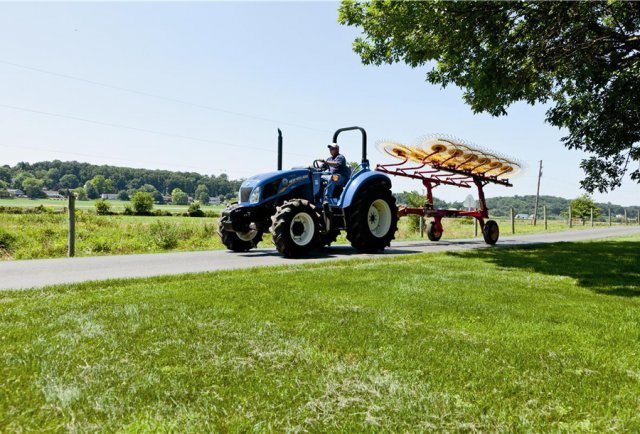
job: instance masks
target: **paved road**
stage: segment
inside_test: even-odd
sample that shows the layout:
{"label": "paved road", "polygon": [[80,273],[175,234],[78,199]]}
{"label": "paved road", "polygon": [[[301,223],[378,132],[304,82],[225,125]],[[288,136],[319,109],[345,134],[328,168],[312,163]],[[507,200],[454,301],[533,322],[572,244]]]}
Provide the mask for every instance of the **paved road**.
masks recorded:
{"label": "paved road", "polygon": [[[210,251],[72,258],[10,261],[0,262],[0,289],[19,289],[36,288],[50,285],[117,278],[145,277],[266,266],[315,262],[340,259],[378,257],[382,255],[360,254],[348,246],[336,246],[323,250],[310,257],[302,259],[288,259],[281,257],[273,248],[262,248],[239,254],[220,250]],[[591,229],[521,236],[505,236],[500,239],[497,246],[509,246],[566,241],[577,241],[635,234],[640,234],[640,226],[629,226],[601,229]],[[442,241],[436,243],[425,241],[403,242],[393,243],[391,248],[385,250],[384,256],[459,250],[488,247],[485,243],[478,239]]]}

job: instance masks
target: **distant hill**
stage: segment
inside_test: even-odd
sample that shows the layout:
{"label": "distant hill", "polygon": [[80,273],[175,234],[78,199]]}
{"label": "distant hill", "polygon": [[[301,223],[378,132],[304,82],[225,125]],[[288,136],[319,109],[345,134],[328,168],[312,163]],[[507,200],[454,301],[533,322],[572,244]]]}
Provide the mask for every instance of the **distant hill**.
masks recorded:
{"label": "distant hill", "polygon": [[191,196],[195,195],[198,186],[203,185],[207,187],[209,196],[214,197],[236,195],[241,181],[228,179],[227,175],[204,175],[193,172],[184,172],[164,170],[156,170],[122,167],[106,165],[96,165],[74,161],[63,161],[55,160],[35,163],[31,164],[22,162],[12,167],[5,165],[0,167],[0,190],[3,182],[6,188],[15,188],[23,190],[26,178],[35,178],[38,182],[28,181],[27,185],[31,186],[36,184],[40,190],[58,190],[73,189],[79,187],[86,187],[89,183],[94,185],[88,189],[95,194],[94,186],[98,194],[107,193],[115,194],[120,193],[129,195],[138,190],[148,191],[160,195],[170,194],[174,188],[179,188]]}
{"label": "distant hill", "polygon": [[[503,196],[487,198],[487,205],[492,215],[497,217],[510,215],[510,209],[513,208],[517,214],[533,214],[535,203],[535,195],[517,196]],[[539,197],[539,217],[542,217],[542,207],[547,206],[547,215],[550,217],[559,217],[562,212],[567,212],[571,199],[567,199],[559,197],[544,195]],[[443,208],[459,209],[464,207],[462,202],[447,202],[436,198],[436,206]],[[613,216],[624,214],[625,207],[611,203],[611,212]],[[628,218],[635,218],[640,207],[640,206],[626,207]],[[602,216],[607,216],[609,204],[604,203],[597,203],[602,210]],[[395,196],[400,203],[407,204],[408,202],[402,193]]]}

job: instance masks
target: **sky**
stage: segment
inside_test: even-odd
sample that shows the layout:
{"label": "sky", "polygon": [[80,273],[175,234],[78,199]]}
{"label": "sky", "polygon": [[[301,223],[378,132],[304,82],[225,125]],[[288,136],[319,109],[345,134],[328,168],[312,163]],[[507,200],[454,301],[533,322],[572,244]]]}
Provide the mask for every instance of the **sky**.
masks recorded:
{"label": "sky", "polygon": [[[484,190],[487,197],[535,194],[539,159],[544,165],[540,194],[573,198],[583,193],[578,184],[583,175],[578,163],[586,154],[564,148],[560,140],[567,133],[543,122],[548,107],[514,104],[504,118],[474,113],[462,102],[462,91],[455,87],[441,88],[425,82],[426,68],[412,69],[405,65],[365,66],[351,49],[359,29],[338,25],[338,3],[226,2],[210,3],[0,3],[0,165],[59,159],[120,166],[187,171],[218,175],[225,172],[233,180],[276,169],[277,127],[284,131],[284,167],[308,166],[313,159],[329,157],[327,147],[336,128],[356,125],[366,128],[369,138],[369,159],[373,165],[394,161],[377,150],[374,142],[387,138],[409,144],[427,133],[448,133],[525,162],[525,172],[513,179],[513,188],[490,185]],[[596,201],[628,205],[640,205],[640,186],[626,178],[622,187],[607,194],[593,194]],[[340,135],[341,152],[351,161],[360,161],[360,137],[354,132]],[[462,200],[473,191],[451,187],[439,187],[434,195],[447,201]],[[418,182],[393,177],[394,191],[423,190]]]}

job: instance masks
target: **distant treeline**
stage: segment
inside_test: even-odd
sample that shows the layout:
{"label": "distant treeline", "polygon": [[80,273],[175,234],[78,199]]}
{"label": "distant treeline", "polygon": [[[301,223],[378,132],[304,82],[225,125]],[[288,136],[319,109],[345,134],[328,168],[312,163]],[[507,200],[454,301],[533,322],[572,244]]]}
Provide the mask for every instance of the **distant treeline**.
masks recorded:
{"label": "distant treeline", "polygon": [[98,198],[102,193],[117,194],[125,200],[137,191],[146,191],[154,194],[161,202],[162,196],[170,195],[174,189],[178,189],[193,197],[199,192],[201,196],[217,197],[232,198],[237,194],[241,181],[228,179],[227,175],[204,175],[193,172],[181,172],[165,170],[153,170],[89,164],[74,161],[68,162],[55,160],[30,164],[22,162],[12,167],[5,165],[0,167],[0,190],[17,189],[21,190],[30,197],[43,197],[43,190],[63,191],[77,189],[80,194],[84,193],[89,199]]}
{"label": "distant treeline", "polygon": [[[503,216],[509,216],[512,207],[517,214],[533,214],[535,205],[535,195],[495,197],[485,199],[492,216],[500,217]],[[550,217],[560,217],[562,213],[566,213],[572,200],[554,196],[548,196],[544,195],[539,197],[539,217],[542,217],[542,207],[547,206],[547,215]],[[596,204],[601,210],[601,218],[608,217],[608,208],[611,207],[612,216],[623,215],[626,207],[628,218],[636,218],[640,206],[624,207],[620,205],[603,203]],[[465,208],[462,202],[457,201],[449,202],[434,198],[436,208],[459,209]],[[399,203],[416,206],[412,204],[411,196],[419,194],[415,192],[411,193],[400,193],[395,195]]]}

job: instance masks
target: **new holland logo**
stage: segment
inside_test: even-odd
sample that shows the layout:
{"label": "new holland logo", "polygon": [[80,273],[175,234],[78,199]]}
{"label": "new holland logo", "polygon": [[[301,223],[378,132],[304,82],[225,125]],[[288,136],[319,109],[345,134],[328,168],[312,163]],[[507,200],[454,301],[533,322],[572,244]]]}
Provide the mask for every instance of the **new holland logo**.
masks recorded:
{"label": "new holland logo", "polygon": [[285,190],[292,185],[305,180],[307,179],[307,176],[302,175],[304,176],[300,176],[289,179],[285,178],[281,181],[281,187],[279,191],[279,193],[281,193]]}

